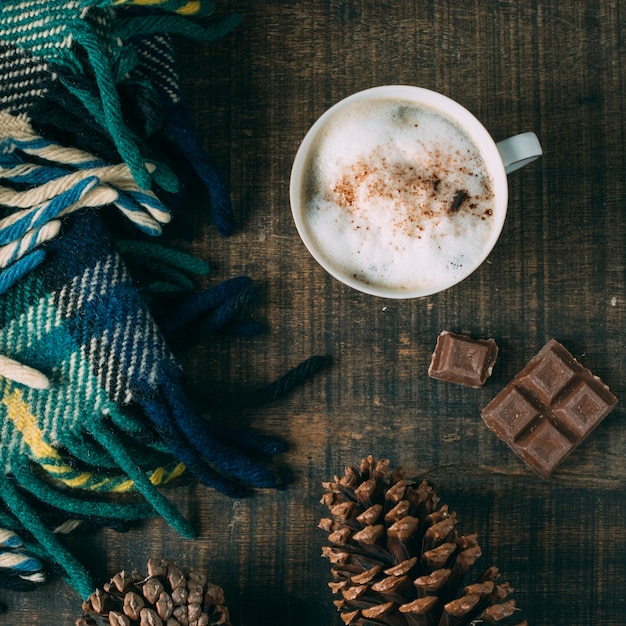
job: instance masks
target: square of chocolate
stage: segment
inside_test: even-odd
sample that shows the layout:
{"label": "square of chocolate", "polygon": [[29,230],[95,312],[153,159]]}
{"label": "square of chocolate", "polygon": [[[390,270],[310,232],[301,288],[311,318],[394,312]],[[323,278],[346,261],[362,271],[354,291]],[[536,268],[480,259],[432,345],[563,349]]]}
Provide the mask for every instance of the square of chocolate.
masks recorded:
{"label": "square of chocolate", "polygon": [[616,405],[617,400],[606,385],[578,362],[558,341],[551,339],[506,387],[483,409],[481,416],[487,426],[542,478],[547,478],[558,465],[579,445]]}
{"label": "square of chocolate", "polygon": [[541,360],[538,360],[533,368],[531,368],[524,380],[525,384],[546,404],[550,404],[554,399],[573,379],[576,375],[575,371],[565,362],[557,352],[553,351],[547,351]]}
{"label": "square of chocolate", "polygon": [[532,432],[532,436],[523,438],[520,442],[512,446],[513,450],[542,478],[547,478],[555,467],[568,455],[572,448],[570,441],[549,419],[545,418],[539,420]]}
{"label": "square of chocolate", "polygon": [[431,358],[428,374],[432,378],[475,388],[479,388],[483,386],[487,378],[491,375],[498,351],[497,345],[493,339],[482,340],[484,339],[475,340],[466,335],[444,331],[438,337],[436,346]]}
{"label": "square of chocolate", "polygon": [[572,388],[570,392],[554,405],[553,410],[560,423],[572,439],[580,439],[602,419],[612,408],[607,398],[602,396],[591,386],[587,380],[581,379]]}
{"label": "square of chocolate", "polygon": [[490,412],[483,412],[483,418],[491,430],[500,438],[507,443],[512,444],[526,431],[531,424],[536,422],[541,416],[541,410],[532,403],[515,387],[508,387],[504,391],[499,403]]}

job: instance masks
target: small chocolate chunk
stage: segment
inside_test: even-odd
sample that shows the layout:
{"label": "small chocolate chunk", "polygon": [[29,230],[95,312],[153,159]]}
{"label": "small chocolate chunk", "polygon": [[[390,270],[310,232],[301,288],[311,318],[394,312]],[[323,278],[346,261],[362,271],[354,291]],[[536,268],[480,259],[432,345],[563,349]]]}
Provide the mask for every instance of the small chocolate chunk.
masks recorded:
{"label": "small chocolate chunk", "polygon": [[617,400],[606,385],[578,362],[558,341],[551,339],[508,385],[483,409],[481,415],[487,426],[542,478],[547,478],[556,467],[579,445],[616,405]]}
{"label": "small chocolate chunk", "polygon": [[436,346],[431,359],[428,374],[432,378],[480,389],[491,374],[498,354],[498,347],[493,339],[482,340],[475,340],[466,335],[443,331],[438,337]]}

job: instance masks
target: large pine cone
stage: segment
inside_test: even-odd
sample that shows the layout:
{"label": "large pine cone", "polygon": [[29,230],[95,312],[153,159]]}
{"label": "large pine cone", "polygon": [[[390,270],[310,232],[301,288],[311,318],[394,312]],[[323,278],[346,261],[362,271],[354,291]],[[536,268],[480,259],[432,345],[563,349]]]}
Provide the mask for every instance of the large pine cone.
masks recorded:
{"label": "large pine cone", "polygon": [[150,559],[148,563],[148,576],[135,571],[128,573],[123,571],[115,575],[102,589],[98,589],[83,604],[84,615],[75,622],[77,626],[231,626],[222,588],[209,582],[204,574],[196,571],[184,571],[176,564],[168,560]]}
{"label": "large pine cone", "polygon": [[333,581],[328,584],[336,598],[335,603],[345,624],[359,626],[468,626],[498,622],[512,616],[516,611],[514,599],[508,597],[511,591],[509,584],[497,582],[498,570],[494,566],[488,569],[472,584],[464,586],[465,574],[482,554],[475,535],[458,535],[456,528],[456,514],[439,505],[439,498],[425,480],[416,485],[408,481],[402,468],[390,472],[388,460],[376,462],[371,456],[362,460],[360,468],[347,467],[344,476],[322,484],[327,491],[320,502],[327,506],[332,517],[321,519],[320,528],[328,532],[329,545],[323,547],[323,556],[330,559]]}

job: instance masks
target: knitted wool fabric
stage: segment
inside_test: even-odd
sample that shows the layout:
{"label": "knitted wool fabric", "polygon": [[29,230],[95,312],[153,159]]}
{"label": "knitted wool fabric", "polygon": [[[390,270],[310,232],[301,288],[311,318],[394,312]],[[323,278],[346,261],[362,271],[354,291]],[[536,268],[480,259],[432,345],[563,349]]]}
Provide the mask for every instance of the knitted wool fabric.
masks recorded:
{"label": "knitted wool fabric", "polygon": [[[182,390],[180,369],[163,334],[184,348],[188,323],[198,332],[211,332],[225,325],[249,300],[253,285],[243,276],[191,297],[174,311],[160,311],[160,330],[119,253],[138,255],[168,272],[160,286],[179,290],[189,285],[185,270],[206,272],[204,264],[173,256],[141,239],[126,244],[112,237],[108,224],[113,213],[120,213],[145,236],[158,235],[168,220],[182,170],[187,157],[209,190],[219,230],[227,235],[232,225],[228,196],[211,162],[192,133],[180,94],[169,32],[209,41],[225,33],[237,21],[231,17],[203,26],[187,18],[208,15],[213,7],[202,0],[0,0],[0,466],[0,527],[29,538],[29,549],[53,564],[84,598],[94,590],[89,574],[58,539],[59,529],[86,521],[98,523],[128,522],[159,514],[184,536],[194,535],[190,526],[158,488],[187,471],[205,484],[234,496],[251,487],[276,487],[276,478],[257,457],[283,451],[280,440],[227,430],[195,413]],[[325,364],[314,359],[260,395],[270,399]]]}
{"label": "knitted wool fabric", "polygon": [[[220,37],[239,21],[235,14],[202,26],[181,16],[208,16],[214,7],[206,1],[154,0],[150,2],[111,1],[89,2],[37,0],[18,2],[3,0],[0,5],[0,102],[9,113],[26,113],[33,128],[50,139],[64,138],[66,144],[82,148],[110,162],[124,159],[141,188],[150,188],[150,176],[164,189],[175,190],[178,181],[161,162],[148,166],[147,158],[151,148],[147,139],[157,128],[178,147],[177,160],[188,159],[187,163],[207,186],[217,227],[224,234],[231,234],[233,217],[230,199],[215,167],[193,133],[189,115],[182,101],[173,49],[167,33],[175,33],[207,42]],[[130,127],[126,120],[144,116],[144,124]],[[171,147],[161,153],[171,154]]]}
{"label": "knitted wool fabric", "polygon": [[[191,527],[154,486],[182,473],[183,465],[204,483],[232,494],[238,494],[238,482],[262,487],[275,486],[274,474],[238,449],[215,435],[188,404],[180,386],[180,371],[164,340],[110,241],[98,215],[86,212],[65,221],[63,236],[49,242],[46,262],[20,280],[3,296],[0,309],[0,352],[46,376],[49,384],[31,386],[0,377],[0,415],[1,433],[0,462],[15,481],[0,477],[1,497],[18,521],[59,561],[83,596],[92,590],[84,573],[37,522],[13,481],[42,501],[71,514],[88,513],[134,520],[158,513],[183,535],[193,536]],[[115,492],[136,488],[151,506],[103,501],[99,498],[77,498],[44,480],[46,475],[57,483],[82,491]],[[125,443],[127,435],[143,446],[138,453]]]}
{"label": "knitted wool fabric", "polygon": [[[212,4],[198,0],[152,0],[148,5],[159,10],[137,12],[137,6],[147,5],[141,0],[29,0],[15,1],[7,0],[0,3],[0,42],[20,48],[20,57],[29,56],[37,74],[48,75],[47,79],[40,76],[28,77],[26,86],[38,91],[39,98],[51,90],[51,82],[58,81],[68,93],[78,98],[94,120],[109,135],[122,159],[126,162],[140,187],[146,189],[151,187],[154,173],[147,170],[145,156],[133,131],[125,123],[120,100],[119,87],[138,64],[138,54],[135,47],[127,43],[129,38],[171,32],[204,40],[212,40],[227,32],[234,24],[237,18],[228,18],[205,28],[180,16],[202,16],[212,12]],[[9,76],[12,91],[24,91],[24,83]]]}

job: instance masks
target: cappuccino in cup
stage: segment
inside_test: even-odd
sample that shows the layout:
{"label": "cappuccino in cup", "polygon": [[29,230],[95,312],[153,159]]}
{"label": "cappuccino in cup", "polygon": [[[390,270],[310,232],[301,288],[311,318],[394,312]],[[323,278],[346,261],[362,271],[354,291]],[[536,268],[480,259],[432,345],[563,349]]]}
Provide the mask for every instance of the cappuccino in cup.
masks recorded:
{"label": "cappuccino in cup", "polygon": [[405,298],[432,294],[452,286],[473,272],[485,259],[497,241],[506,215],[507,193],[505,165],[495,143],[475,118],[464,109],[443,95],[414,87],[392,86],[371,89],[346,99],[331,109],[316,122],[298,151],[292,172],[291,201],[296,225],[304,242],[320,264],[338,279],[364,292],[389,297]]}

